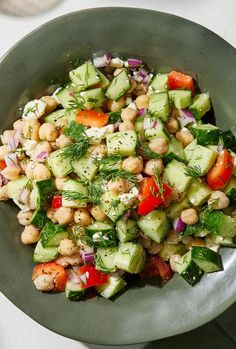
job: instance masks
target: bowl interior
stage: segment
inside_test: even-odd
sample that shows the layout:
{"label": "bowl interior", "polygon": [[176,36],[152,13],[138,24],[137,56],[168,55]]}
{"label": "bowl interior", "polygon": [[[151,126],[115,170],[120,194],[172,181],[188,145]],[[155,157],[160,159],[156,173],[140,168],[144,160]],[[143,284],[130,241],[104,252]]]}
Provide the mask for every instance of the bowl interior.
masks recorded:
{"label": "bowl interior", "polygon": [[[150,67],[160,72],[166,72],[173,68],[194,75],[201,88],[210,91],[217,122],[223,129],[234,126],[234,112],[236,108],[235,88],[236,76],[236,51],[222,39],[203,27],[178,17],[158,12],[138,9],[120,8],[100,8],[77,12],[58,18],[39,28],[14,47],[0,62],[0,90],[1,102],[0,107],[1,131],[12,126],[13,121],[20,116],[19,108],[30,99],[52,92],[56,85],[66,82],[68,71],[74,68],[79,58],[82,62],[93,54],[108,50],[121,56],[142,58]],[[126,344],[142,342],[161,338],[186,331],[205,323],[220,313],[236,300],[236,280],[234,276],[236,272],[236,252],[228,250],[223,251],[225,271],[207,276],[193,289],[176,275],[163,289],[151,285],[131,288],[113,301],[97,298],[76,303],[67,301],[64,294],[51,295],[37,292],[31,282],[32,260],[32,247],[23,247],[20,241],[21,229],[16,220],[17,208],[7,203],[0,203],[1,238],[0,249],[0,290],[18,307],[41,324],[58,333],[82,341],[100,344]]]}

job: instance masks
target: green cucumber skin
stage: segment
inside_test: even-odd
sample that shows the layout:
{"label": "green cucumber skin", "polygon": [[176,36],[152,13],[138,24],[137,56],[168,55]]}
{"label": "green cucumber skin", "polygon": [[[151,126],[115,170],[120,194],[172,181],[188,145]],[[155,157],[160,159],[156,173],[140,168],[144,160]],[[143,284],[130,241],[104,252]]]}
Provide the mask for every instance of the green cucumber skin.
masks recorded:
{"label": "green cucumber skin", "polygon": [[189,270],[186,270],[181,273],[181,277],[182,277],[192,286],[196,285],[199,282],[203,275],[203,271],[192,261],[191,262],[189,265]]}
{"label": "green cucumber skin", "polygon": [[[103,223],[98,224],[99,222],[98,223],[96,228],[96,223],[90,226],[89,226],[85,229],[86,239],[87,243],[91,246],[98,247],[107,247],[116,246],[117,244],[117,239],[115,229],[111,226],[107,225]],[[100,234],[94,238],[94,237],[95,233],[96,235]]]}
{"label": "green cucumber skin", "polygon": [[208,130],[201,129],[201,127],[198,128],[198,126],[190,126],[189,129],[190,131],[197,140],[198,144],[203,145],[218,145],[220,136],[220,129],[216,128],[212,129],[209,128]]}
{"label": "green cucumber skin", "polygon": [[33,256],[33,261],[36,263],[42,263],[49,262],[56,259],[59,253],[57,247],[48,247],[44,248],[42,245],[42,244],[41,240],[39,240],[35,248]]}
{"label": "green cucumber skin", "polygon": [[35,211],[33,215],[31,220],[31,224],[35,226],[40,229],[42,229],[45,225],[45,224],[49,222],[50,220],[45,213],[46,212],[39,211]]}
{"label": "green cucumber skin", "polygon": [[68,234],[67,230],[63,227],[50,221],[50,222],[47,223],[41,231],[40,236],[43,248],[44,247],[57,247],[62,239],[64,239],[68,238]]}
{"label": "green cucumber skin", "polygon": [[208,248],[200,246],[193,246],[192,249],[192,257],[195,263],[206,273],[221,271],[223,270],[223,266],[221,256],[216,252]]}
{"label": "green cucumber skin", "polygon": [[45,210],[48,208],[50,200],[51,200],[55,190],[55,184],[53,180],[51,179],[47,179],[47,180],[36,181],[36,186],[38,190],[37,203],[36,201],[37,209],[38,210]]}

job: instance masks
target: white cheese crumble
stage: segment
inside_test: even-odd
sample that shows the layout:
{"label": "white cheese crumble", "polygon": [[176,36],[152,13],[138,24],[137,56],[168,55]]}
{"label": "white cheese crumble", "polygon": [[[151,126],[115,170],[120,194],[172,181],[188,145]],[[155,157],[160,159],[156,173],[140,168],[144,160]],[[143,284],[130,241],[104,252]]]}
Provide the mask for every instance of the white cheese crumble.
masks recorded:
{"label": "white cheese crumble", "polygon": [[125,104],[128,105],[132,103],[133,102],[131,97],[127,97],[125,101]]}
{"label": "white cheese crumble", "polygon": [[127,193],[126,193],[119,195],[119,198],[121,202],[125,205],[130,205],[138,195],[139,192],[137,188],[135,187],[133,188]]}
{"label": "white cheese crumble", "polygon": [[129,104],[128,107],[129,108],[136,110],[137,110],[136,104],[133,102]]}
{"label": "white cheese crumble", "polygon": [[123,67],[124,63],[124,61],[118,57],[114,58],[112,58],[110,62],[110,66],[117,68],[119,68]]}
{"label": "white cheese crumble", "polygon": [[27,103],[24,108],[22,118],[25,119],[37,119],[44,115],[46,107],[46,103],[45,102],[41,100],[36,99]]}
{"label": "white cheese crumble", "polygon": [[108,125],[101,128],[92,127],[88,129],[85,131],[86,135],[90,138],[90,141],[91,143],[96,145],[101,143],[102,139],[103,139],[107,136],[106,135],[114,132],[114,125]]}
{"label": "white cheese crumble", "polygon": [[26,140],[25,140],[23,145],[23,149],[26,153],[26,155],[31,156],[29,157],[33,156],[35,149],[38,143],[37,142],[37,141],[32,140],[28,139]]}

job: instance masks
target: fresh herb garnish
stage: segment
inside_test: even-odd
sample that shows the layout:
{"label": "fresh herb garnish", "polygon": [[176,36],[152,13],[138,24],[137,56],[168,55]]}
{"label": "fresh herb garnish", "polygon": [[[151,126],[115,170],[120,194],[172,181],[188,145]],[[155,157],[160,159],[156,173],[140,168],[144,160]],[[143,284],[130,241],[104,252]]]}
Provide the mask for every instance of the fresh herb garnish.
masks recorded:
{"label": "fresh herb garnish", "polygon": [[99,158],[95,158],[94,161],[96,164],[105,166],[109,165],[113,166],[111,165],[115,165],[120,161],[121,161],[123,157],[122,156],[117,154],[112,154],[114,155],[110,155],[105,157]]}
{"label": "fresh herb garnish", "polygon": [[100,172],[102,177],[103,178],[108,181],[114,181],[120,178],[126,180],[128,183],[133,184],[137,184],[138,180],[136,175],[132,173],[125,170],[121,170],[112,169],[103,171]]}
{"label": "fresh herb garnish", "polygon": [[111,211],[111,210],[115,210],[113,211],[118,212],[119,209],[120,199],[113,199],[110,203],[110,205],[107,212],[107,216]]}
{"label": "fresh herb garnish", "polygon": [[162,198],[163,202],[165,202],[164,193],[163,182],[161,178],[157,167],[155,165],[154,168],[154,178],[159,192],[157,193],[161,196],[161,200]]}
{"label": "fresh herb garnish", "polygon": [[101,197],[104,192],[104,191],[101,186],[95,184],[91,184],[88,188],[88,201],[98,205],[101,203]]}
{"label": "fresh herb garnish", "polygon": [[203,176],[203,174],[200,166],[198,165],[196,166],[191,166],[187,167],[185,171],[185,175],[191,177],[199,177]]}
{"label": "fresh herb garnish", "polygon": [[150,149],[147,143],[139,141],[138,145],[138,149],[139,149],[143,157],[149,159],[158,159],[160,158],[160,154],[155,153],[155,152]]}
{"label": "fresh herb garnish", "polygon": [[115,124],[119,122],[122,122],[121,116],[121,112],[110,112],[109,114],[108,112],[109,118],[109,124]]}
{"label": "fresh herb garnish", "polygon": [[75,140],[76,142],[64,148],[62,153],[63,157],[69,157],[73,160],[79,159],[85,155],[90,145],[89,142],[89,138],[86,134],[85,132],[86,128],[82,125],[77,123],[74,121],[72,121],[69,126],[69,127],[65,129],[64,134],[69,137]]}
{"label": "fresh herb garnish", "polygon": [[76,200],[87,202],[88,200],[88,196],[84,194],[74,191],[66,190],[61,191],[60,193],[63,197],[64,199],[72,201],[78,201]]}

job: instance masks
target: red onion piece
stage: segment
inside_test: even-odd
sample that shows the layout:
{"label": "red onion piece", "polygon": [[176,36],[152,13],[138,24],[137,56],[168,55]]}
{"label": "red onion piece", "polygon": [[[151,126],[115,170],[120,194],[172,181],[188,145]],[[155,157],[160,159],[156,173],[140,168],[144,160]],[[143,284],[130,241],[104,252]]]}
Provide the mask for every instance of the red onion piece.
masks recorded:
{"label": "red onion piece", "polygon": [[181,128],[184,127],[190,123],[196,123],[196,120],[192,113],[189,110],[185,109],[183,110],[179,109],[179,113],[180,115],[179,119],[181,126]]}
{"label": "red onion piece", "polygon": [[142,82],[143,80],[143,78],[137,74],[134,74],[132,78],[137,82]]}
{"label": "red onion piece", "polygon": [[8,167],[14,167],[19,168],[18,163],[17,155],[14,153],[9,153],[5,155],[4,154],[4,159],[7,166]]}
{"label": "red onion piece", "polygon": [[186,223],[183,222],[181,218],[182,217],[180,217],[176,218],[173,222],[173,226],[174,230],[178,233],[183,232],[186,227]]}
{"label": "red onion piece", "polygon": [[109,65],[112,58],[112,57],[111,53],[107,52],[105,52],[104,57],[104,59],[107,65]]}
{"label": "red onion piece", "polygon": [[148,74],[148,73],[145,69],[141,68],[139,71],[138,75],[142,77],[142,78],[146,78]]}
{"label": "red onion piece", "polygon": [[104,56],[100,57],[96,57],[93,59],[93,63],[95,67],[99,68],[106,67],[107,65],[106,61],[105,60]]}
{"label": "red onion piece", "polygon": [[49,155],[48,152],[44,151],[42,151],[37,155],[36,160],[37,160],[41,162],[45,161],[45,160],[48,156]]}
{"label": "red onion piece", "polygon": [[151,79],[152,78],[148,75],[143,79],[143,83],[148,83],[146,84],[150,83]]}
{"label": "red onion piece", "polygon": [[8,144],[8,148],[11,150],[15,150],[18,147],[21,134],[22,133],[18,130],[14,132],[13,136],[9,138]]}
{"label": "red onion piece", "polygon": [[68,269],[66,270],[67,276],[69,281],[76,284],[80,283],[80,281],[79,277],[74,270],[70,269]]}
{"label": "red onion piece", "polygon": [[224,144],[222,143],[218,145],[217,150],[219,152],[221,152],[224,148]]}
{"label": "red onion piece", "polygon": [[23,188],[19,196],[19,201],[24,204],[27,205],[28,205],[30,196],[30,193],[29,189],[25,188]]}
{"label": "red onion piece", "polygon": [[92,247],[87,246],[85,247],[84,248],[84,249],[80,251],[81,257],[83,261],[83,262],[88,263],[94,263],[94,251]]}
{"label": "red onion piece", "polygon": [[138,110],[137,115],[138,116],[145,115],[147,113],[147,109],[145,108]]}
{"label": "red onion piece", "polygon": [[144,130],[148,129],[153,128],[157,125],[158,121],[153,118],[147,117],[145,117],[144,120],[143,124]]}
{"label": "red onion piece", "polygon": [[132,58],[128,58],[127,62],[129,67],[135,68],[141,65],[142,63],[142,61],[138,59]]}

